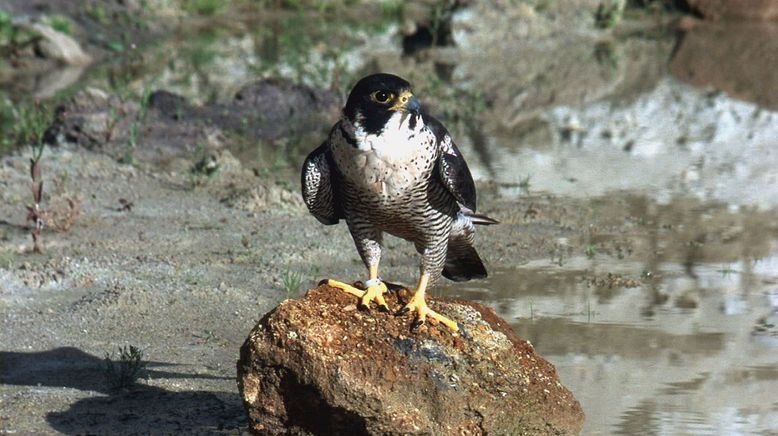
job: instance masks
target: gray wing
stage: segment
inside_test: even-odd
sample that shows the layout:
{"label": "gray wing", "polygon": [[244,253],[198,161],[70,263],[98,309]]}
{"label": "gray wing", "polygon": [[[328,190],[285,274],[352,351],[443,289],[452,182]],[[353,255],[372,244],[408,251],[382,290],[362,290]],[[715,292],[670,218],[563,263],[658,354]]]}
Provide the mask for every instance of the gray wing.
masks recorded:
{"label": "gray wing", "polygon": [[337,178],[329,149],[329,140],[325,142],[308,155],[303,165],[301,177],[302,193],[305,204],[312,215],[325,225],[337,224],[340,218],[345,218],[336,198],[337,186]]}
{"label": "gray wing", "polygon": [[425,115],[425,122],[435,135],[440,153],[437,161],[435,174],[440,180],[456,200],[463,206],[473,212],[476,212],[476,188],[470,171],[461,153],[456,146],[444,126],[437,120],[431,116]]}

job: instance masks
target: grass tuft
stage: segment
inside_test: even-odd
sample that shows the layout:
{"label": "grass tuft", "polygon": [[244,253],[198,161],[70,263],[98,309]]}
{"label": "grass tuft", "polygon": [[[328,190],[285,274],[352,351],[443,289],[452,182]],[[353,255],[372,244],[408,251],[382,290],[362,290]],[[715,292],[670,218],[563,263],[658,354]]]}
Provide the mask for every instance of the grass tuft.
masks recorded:
{"label": "grass tuft", "polygon": [[127,389],[135,385],[137,380],[146,364],[143,360],[143,351],[133,345],[118,347],[118,353],[117,360],[113,361],[113,353],[105,353],[105,372],[106,380],[109,390],[116,391]]}
{"label": "grass tuft", "polygon": [[302,284],[303,278],[302,274],[298,271],[286,270],[282,275],[282,282],[284,291],[286,295],[286,298],[290,298],[298,293],[300,289]]}

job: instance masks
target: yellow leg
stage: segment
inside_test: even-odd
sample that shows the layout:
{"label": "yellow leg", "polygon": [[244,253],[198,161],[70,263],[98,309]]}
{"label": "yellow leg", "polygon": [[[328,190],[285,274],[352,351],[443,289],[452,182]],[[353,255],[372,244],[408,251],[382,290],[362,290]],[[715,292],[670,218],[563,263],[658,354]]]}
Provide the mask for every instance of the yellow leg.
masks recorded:
{"label": "yellow leg", "polygon": [[388,311],[390,310],[383,296],[387,291],[386,285],[378,278],[377,265],[371,265],[369,268],[369,279],[366,283],[367,287],[364,291],[342,282],[330,279],[326,281],[327,285],[337,288],[360,298],[360,305],[365,308],[370,308],[370,303],[375,302],[381,310]]}
{"label": "yellow leg", "polygon": [[404,308],[400,310],[399,314],[403,314],[412,311],[416,311],[416,319],[413,325],[414,328],[424,324],[428,316],[447,326],[451,330],[455,332],[459,331],[458,323],[434,311],[427,306],[425,299],[425,294],[429,279],[429,274],[422,274],[415,292],[409,303]]}

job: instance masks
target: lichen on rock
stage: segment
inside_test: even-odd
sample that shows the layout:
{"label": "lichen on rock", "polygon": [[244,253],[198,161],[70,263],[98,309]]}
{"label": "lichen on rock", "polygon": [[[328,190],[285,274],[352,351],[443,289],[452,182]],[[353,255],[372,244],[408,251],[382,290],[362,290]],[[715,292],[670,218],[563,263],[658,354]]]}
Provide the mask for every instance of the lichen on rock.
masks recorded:
{"label": "lichen on rock", "polygon": [[[411,332],[410,319],[376,311],[364,312],[356,309],[352,297],[336,289],[324,285],[309,291],[301,300],[286,300],[262,318],[243,345],[238,366],[238,382],[253,434],[578,434],[583,422],[583,413],[577,400],[559,381],[554,367],[536,353],[530,343],[517,337],[507,324],[486,307],[471,302],[449,299],[431,299],[431,307],[461,322],[466,330],[454,335],[442,326],[426,326]],[[393,310],[402,307],[399,298],[390,298]]]}

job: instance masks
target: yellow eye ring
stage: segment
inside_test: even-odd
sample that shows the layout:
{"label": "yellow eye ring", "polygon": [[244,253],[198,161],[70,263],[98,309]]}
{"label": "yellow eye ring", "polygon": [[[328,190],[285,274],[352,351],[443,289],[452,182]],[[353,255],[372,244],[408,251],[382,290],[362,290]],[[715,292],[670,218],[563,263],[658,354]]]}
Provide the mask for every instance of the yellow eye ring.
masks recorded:
{"label": "yellow eye ring", "polygon": [[376,102],[381,104],[385,104],[389,102],[393,99],[394,95],[393,93],[386,91],[380,90],[374,92],[370,94],[371,99]]}

